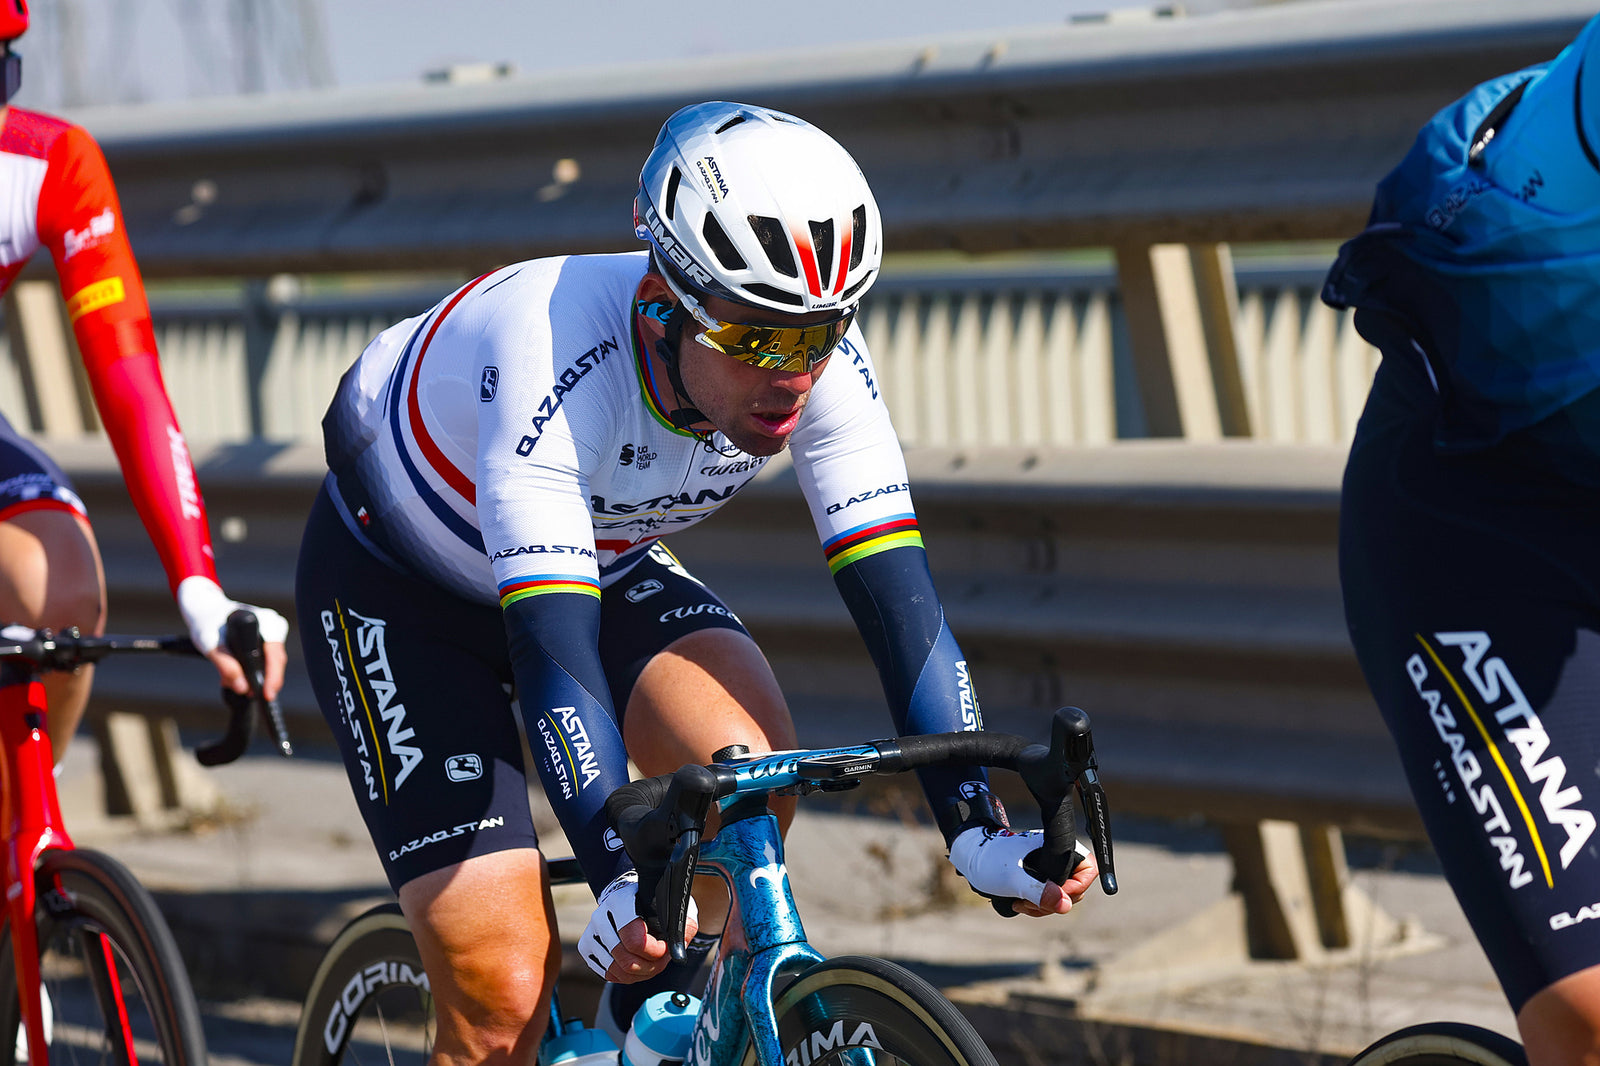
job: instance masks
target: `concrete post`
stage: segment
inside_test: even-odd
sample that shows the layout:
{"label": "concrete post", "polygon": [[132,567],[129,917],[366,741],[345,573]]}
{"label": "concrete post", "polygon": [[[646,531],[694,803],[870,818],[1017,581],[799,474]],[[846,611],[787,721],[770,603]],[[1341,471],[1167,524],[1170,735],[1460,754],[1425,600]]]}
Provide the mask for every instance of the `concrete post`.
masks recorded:
{"label": "concrete post", "polygon": [[1132,349],[1133,362],[1150,435],[1203,441],[1218,440],[1222,434],[1194,265],[1186,246],[1174,244],[1120,246],[1116,250],[1119,280]]}
{"label": "concrete post", "polygon": [[96,425],[90,399],[80,388],[80,375],[74,367],[78,362],[57,289],[52,281],[20,281],[5,296],[6,325],[14,359],[22,371],[31,430],[51,437],[77,437]]}

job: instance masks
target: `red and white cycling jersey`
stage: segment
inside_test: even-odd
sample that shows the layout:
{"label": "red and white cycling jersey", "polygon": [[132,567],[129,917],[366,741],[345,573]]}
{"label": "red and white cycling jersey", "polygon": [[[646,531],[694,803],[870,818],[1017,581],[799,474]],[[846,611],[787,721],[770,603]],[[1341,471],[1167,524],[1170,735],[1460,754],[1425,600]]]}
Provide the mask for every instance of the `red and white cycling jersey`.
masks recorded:
{"label": "red and white cycling jersey", "polygon": [[[619,579],[661,537],[704,520],[753,478],[767,460],[741,452],[718,433],[710,445],[669,423],[671,385],[654,379],[633,335],[634,291],[649,265],[647,252],[540,259],[508,266],[469,284],[425,314],[397,324],[374,339],[343,381],[325,422],[330,464],[342,488],[355,484],[363,499],[346,492],[345,507],[374,540],[419,572],[465,598],[503,605],[546,592],[593,593]],[[789,447],[830,566],[835,570],[874,552],[920,543],[903,459],[860,331],[853,328],[816,382]],[[752,557],[773,549],[752,543]]]}
{"label": "red and white cycling jersey", "polygon": [[32,254],[43,244],[52,254],[73,329],[103,423],[119,459],[133,501],[158,550],[172,588],[189,575],[216,579],[206,518],[190,457],[162,381],[146,296],[127,237],[115,189],[100,148],[84,129],[50,116],[9,107],[0,130],[0,292],[9,287]]}

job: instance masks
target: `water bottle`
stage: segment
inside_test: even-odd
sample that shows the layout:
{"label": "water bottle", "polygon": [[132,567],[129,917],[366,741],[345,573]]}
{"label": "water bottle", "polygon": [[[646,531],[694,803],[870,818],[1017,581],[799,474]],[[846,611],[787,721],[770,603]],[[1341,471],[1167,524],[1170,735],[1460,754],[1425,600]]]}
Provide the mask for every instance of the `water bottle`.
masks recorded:
{"label": "water bottle", "polygon": [[602,1030],[595,1028],[587,1028],[574,1024],[572,1028],[546,1042],[540,1056],[540,1066],[617,1066],[619,1053],[612,1039]]}
{"label": "water bottle", "polygon": [[659,993],[648,998],[635,1015],[621,1053],[621,1066],[671,1066],[682,1061],[689,1051],[693,1030],[701,1005],[699,998],[680,991]]}

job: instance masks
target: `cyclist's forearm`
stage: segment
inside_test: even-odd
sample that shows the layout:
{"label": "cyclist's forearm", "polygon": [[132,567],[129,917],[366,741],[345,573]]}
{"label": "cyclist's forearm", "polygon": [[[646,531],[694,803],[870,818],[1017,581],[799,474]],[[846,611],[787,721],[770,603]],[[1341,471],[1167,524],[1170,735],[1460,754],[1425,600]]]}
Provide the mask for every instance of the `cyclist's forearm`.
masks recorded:
{"label": "cyclist's forearm", "polygon": [[135,351],[101,362],[90,360],[90,379],[99,412],[136,509],[159,554],[173,592],[186,577],[195,576],[217,579],[205,510],[187,447],[166,394],[153,344],[148,349]]}
{"label": "cyclist's forearm", "polygon": [[604,803],[614,789],[628,782],[626,750],[611,713],[609,692],[598,653],[599,601],[592,596],[553,592],[512,603],[505,608],[510,653],[520,705],[530,745],[544,789],[591,886],[596,893],[630,865],[622,849],[608,850]]}
{"label": "cyclist's forearm", "polygon": [[[901,735],[963,731],[981,729],[981,714],[965,659],[946,622],[922,548],[908,546],[881,552],[845,566],[835,573],[835,582],[860,631],[879,673],[897,730]],[[987,774],[981,766],[954,766],[919,771],[919,777],[947,843],[953,836],[959,820],[953,806],[966,782],[987,782]]]}

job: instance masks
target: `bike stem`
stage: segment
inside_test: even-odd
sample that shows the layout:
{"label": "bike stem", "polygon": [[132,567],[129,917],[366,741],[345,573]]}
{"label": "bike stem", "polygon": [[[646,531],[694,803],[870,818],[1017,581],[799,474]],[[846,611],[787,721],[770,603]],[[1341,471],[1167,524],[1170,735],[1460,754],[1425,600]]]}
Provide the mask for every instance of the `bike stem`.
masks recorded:
{"label": "bike stem", "polygon": [[34,872],[40,855],[47,847],[74,848],[65,828],[55,784],[53,752],[45,726],[47,699],[43,685],[34,677],[0,684],[0,745],[5,751],[0,763],[0,829],[4,834],[6,894],[18,991],[29,1045],[31,1066],[47,1066],[48,1053],[43,1023],[37,932],[34,922],[36,891]]}

